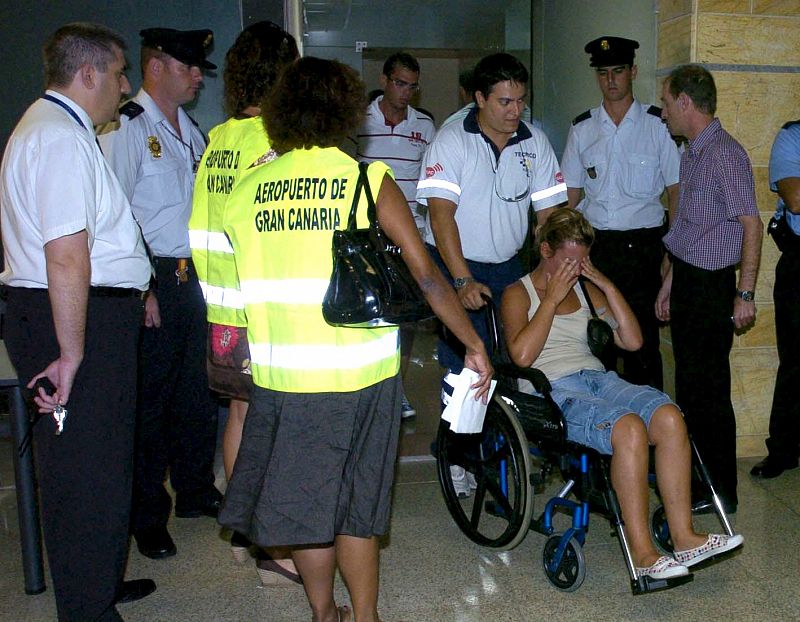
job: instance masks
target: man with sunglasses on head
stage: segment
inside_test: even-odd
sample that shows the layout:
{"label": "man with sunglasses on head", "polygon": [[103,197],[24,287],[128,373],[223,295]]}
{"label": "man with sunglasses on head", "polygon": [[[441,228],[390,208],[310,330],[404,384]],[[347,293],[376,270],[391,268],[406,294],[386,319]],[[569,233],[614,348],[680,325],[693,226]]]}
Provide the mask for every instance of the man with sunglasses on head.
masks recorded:
{"label": "man with sunglasses on head", "polygon": [[660,270],[664,253],[661,239],[666,231],[665,211],[660,199],[666,189],[670,212],[676,208],[678,192],[679,158],[677,147],[661,118],[661,108],[637,102],[632,89],[638,71],[633,59],[639,43],[631,39],[603,36],[586,44],[584,51],[589,54],[603,98],[601,105],[579,115],[573,120],[562,160],[570,207],[579,209],[596,231],[590,259],[600,271],[612,278],[632,308],[642,330],[645,345],[637,352],[629,352],[613,349],[612,360],[604,361],[607,367],[615,369],[617,355],[623,358],[623,377],[631,383],[663,388],[662,363],[659,348],[659,327],[654,308],[655,301],[660,285]]}
{"label": "man with sunglasses on head", "polygon": [[[367,108],[366,117],[358,132],[356,160],[367,162],[382,161],[391,167],[398,185],[406,198],[410,210],[421,234],[425,227],[425,214],[419,210],[416,198],[416,188],[423,156],[435,133],[434,121],[429,115],[411,106],[410,102],[419,89],[420,65],[414,57],[404,52],[398,52],[389,56],[385,61],[380,79],[383,94],[374,99]],[[404,378],[409,363],[414,334],[412,325],[401,326],[401,371]],[[402,418],[412,418],[416,413],[404,392],[402,404]]]}
{"label": "man with sunglasses on head", "polygon": [[[461,122],[452,123],[439,131],[427,151],[417,187],[417,200],[428,208],[425,239],[434,258],[453,284],[477,331],[488,345],[482,295],[490,296],[498,303],[505,288],[527,272],[518,255],[525,241],[529,228],[529,211],[531,207],[538,212],[567,202],[567,190],[552,147],[542,131],[521,120],[528,80],[528,70],[511,54],[497,53],[482,58],[475,67],[473,81],[476,106]],[[463,369],[463,356],[443,340],[439,343],[438,362],[457,374]],[[464,474],[452,473],[459,496],[469,496],[471,487],[464,483]]]}

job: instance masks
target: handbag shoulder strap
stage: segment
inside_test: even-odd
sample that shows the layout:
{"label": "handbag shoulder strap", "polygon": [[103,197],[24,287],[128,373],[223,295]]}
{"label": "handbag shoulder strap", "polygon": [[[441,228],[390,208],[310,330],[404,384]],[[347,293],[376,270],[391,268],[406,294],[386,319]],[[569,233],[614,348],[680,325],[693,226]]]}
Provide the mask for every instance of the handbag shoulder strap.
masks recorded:
{"label": "handbag shoulder strap", "polygon": [[354,193],[350,212],[348,217],[347,226],[347,230],[355,230],[357,227],[357,212],[360,199],[362,186],[363,186],[366,179],[366,164],[360,161],[359,166],[359,174]]}
{"label": "handbag shoulder strap", "polygon": [[370,224],[374,224],[377,222],[376,217],[376,207],[371,189],[368,178],[368,169],[369,165],[365,162],[360,162],[359,166],[360,170],[360,177],[363,181],[362,185],[367,199],[368,207],[368,217]]}
{"label": "handbag shoulder strap", "polygon": [[579,278],[578,280],[585,299],[590,310],[591,314],[593,318],[598,318],[596,311],[583,278]]}
{"label": "handbag shoulder strap", "polygon": [[369,164],[365,162],[359,162],[359,174],[348,219],[347,229],[354,230],[357,228],[357,213],[362,187],[366,196],[368,207],[368,219],[371,225],[376,223],[376,207],[369,183],[368,178],[368,172]]}

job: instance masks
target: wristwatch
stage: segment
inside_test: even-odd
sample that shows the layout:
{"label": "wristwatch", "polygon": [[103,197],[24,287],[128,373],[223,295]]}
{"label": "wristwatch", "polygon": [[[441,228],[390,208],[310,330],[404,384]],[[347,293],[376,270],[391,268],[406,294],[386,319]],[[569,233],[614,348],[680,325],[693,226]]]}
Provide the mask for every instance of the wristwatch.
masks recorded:
{"label": "wristwatch", "polygon": [[457,290],[462,288],[466,286],[469,282],[474,282],[475,279],[472,277],[459,277],[454,279],[453,287]]}
{"label": "wristwatch", "polygon": [[743,300],[749,302],[754,300],[754,292],[747,290],[737,290],[737,296]]}

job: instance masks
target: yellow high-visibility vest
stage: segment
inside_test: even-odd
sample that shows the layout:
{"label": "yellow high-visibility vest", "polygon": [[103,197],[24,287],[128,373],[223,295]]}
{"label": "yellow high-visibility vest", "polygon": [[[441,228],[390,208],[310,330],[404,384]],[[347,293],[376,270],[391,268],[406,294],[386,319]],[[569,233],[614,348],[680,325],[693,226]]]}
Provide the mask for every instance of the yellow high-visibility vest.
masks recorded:
{"label": "yellow high-visibility vest", "polygon": [[207,318],[209,322],[237,326],[246,326],[246,319],[238,281],[232,247],[223,231],[223,213],[228,198],[238,178],[255,162],[266,157],[270,150],[269,140],[260,117],[242,119],[230,119],[212,129],[209,134],[210,141],[199,166],[194,189],[192,213],[189,222],[189,235],[193,261],[207,305]]}
{"label": "yellow high-visibility vest", "polygon": [[[332,271],[332,230],[346,227],[358,176],[358,164],[338,148],[295,149],[271,162],[247,171],[235,186],[224,214],[224,230],[232,244],[246,314],[253,378],[256,385],[277,391],[310,393],[355,391],[394,376],[399,370],[398,328],[346,328],[329,326],[322,317],[321,305]],[[368,179],[376,199],[385,175],[392,173],[385,163],[375,162],[369,166]],[[367,205],[362,192],[358,223],[359,227],[367,226]]]}

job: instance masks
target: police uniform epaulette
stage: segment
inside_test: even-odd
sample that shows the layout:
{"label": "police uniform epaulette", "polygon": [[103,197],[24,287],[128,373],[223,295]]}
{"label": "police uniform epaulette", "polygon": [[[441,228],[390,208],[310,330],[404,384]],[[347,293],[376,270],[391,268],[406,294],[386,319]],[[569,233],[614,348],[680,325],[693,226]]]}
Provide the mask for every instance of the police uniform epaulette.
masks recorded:
{"label": "police uniform epaulette", "polygon": [[654,105],[650,105],[647,111],[648,114],[652,115],[661,119],[662,111],[663,110],[659,107]]}
{"label": "police uniform epaulette", "polygon": [[785,123],[782,127],[782,129],[787,129],[795,125],[796,125],[800,124],[800,120],[794,120],[796,121],[792,121]]}
{"label": "police uniform epaulette", "polygon": [[572,125],[576,125],[586,120],[591,118],[591,110],[587,110],[574,118],[572,122]]}
{"label": "police uniform epaulette", "polygon": [[119,112],[124,115],[131,119],[132,119],[144,112],[144,108],[133,100],[130,100],[120,107]]}

